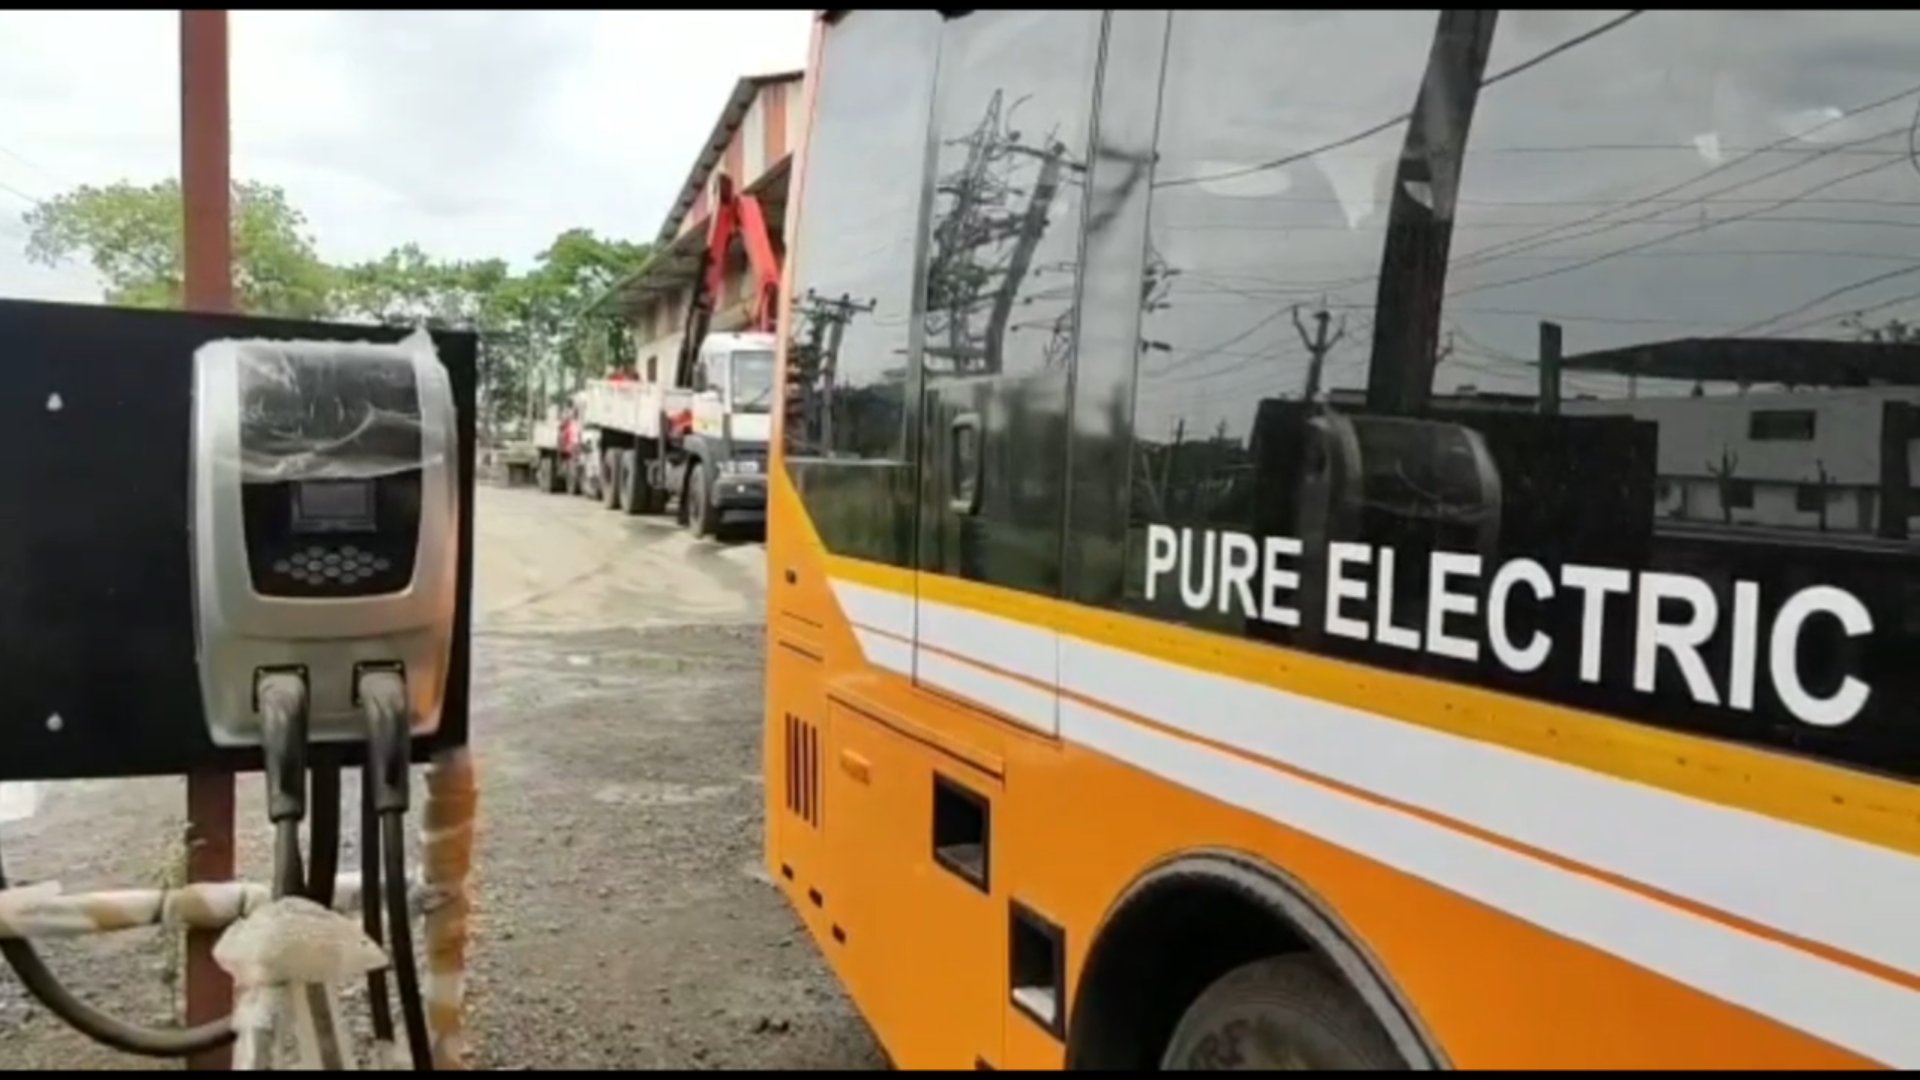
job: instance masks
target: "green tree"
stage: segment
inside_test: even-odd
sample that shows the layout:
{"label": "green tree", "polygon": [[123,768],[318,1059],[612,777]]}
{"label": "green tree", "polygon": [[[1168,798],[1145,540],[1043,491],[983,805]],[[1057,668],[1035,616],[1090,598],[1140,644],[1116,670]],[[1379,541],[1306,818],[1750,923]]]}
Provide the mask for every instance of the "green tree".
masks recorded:
{"label": "green tree", "polygon": [[[236,301],[247,312],[301,318],[333,318],[397,325],[419,324],[476,331],[481,343],[481,394],[487,420],[522,416],[559,397],[573,382],[631,362],[634,347],[624,326],[612,317],[584,315],[590,302],[646,263],[652,245],[598,236],[587,228],[561,232],[523,274],[514,274],[505,259],[440,260],[409,241],[378,258],[335,267],[319,258],[303,217],[273,185],[241,181],[233,190]],[[183,207],[177,180],[142,187],[123,182],[103,187],[84,186],[44,202],[27,214],[29,257],[47,265],[84,257],[105,280],[107,303],[145,307],[177,307],[181,304]]]}
{"label": "green tree", "polygon": [[[124,181],[102,187],[86,185],[41,203],[23,217],[29,229],[28,257],[49,266],[71,258],[84,258],[106,282],[108,303],[139,307],[179,307],[182,301],[184,272],[182,241],[184,210],[179,182],[171,179],[142,187]],[[236,302],[245,310],[256,313],[306,318],[329,314],[335,275],[316,254],[304,216],[289,204],[281,188],[263,183],[239,182],[232,189]]]}

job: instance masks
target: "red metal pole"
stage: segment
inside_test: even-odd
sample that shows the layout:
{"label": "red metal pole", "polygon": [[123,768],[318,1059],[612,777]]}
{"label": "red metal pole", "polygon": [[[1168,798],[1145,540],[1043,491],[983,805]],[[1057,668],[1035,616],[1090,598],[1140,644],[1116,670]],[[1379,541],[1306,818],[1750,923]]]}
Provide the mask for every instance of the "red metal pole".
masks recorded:
{"label": "red metal pole", "polygon": [[[184,307],[193,311],[224,312],[233,309],[231,229],[227,12],[223,11],[182,11],[180,29],[182,180],[184,207]],[[188,876],[191,881],[228,881],[234,877],[234,779],[230,773],[202,772],[188,776]],[[197,932],[188,934],[185,977],[187,1022],[191,1027],[214,1021],[232,1011],[232,983],[212,958],[213,933]],[[195,1070],[230,1070],[233,1061],[230,1046],[195,1055],[187,1064]]]}

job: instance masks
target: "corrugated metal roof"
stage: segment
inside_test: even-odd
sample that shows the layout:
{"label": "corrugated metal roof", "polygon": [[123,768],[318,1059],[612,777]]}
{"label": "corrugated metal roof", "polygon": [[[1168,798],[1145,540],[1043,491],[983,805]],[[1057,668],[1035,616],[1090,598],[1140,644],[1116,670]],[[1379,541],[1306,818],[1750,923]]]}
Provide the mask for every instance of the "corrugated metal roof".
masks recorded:
{"label": "corrugated metal roof", "polygon": [[[761,88],[775,83],[798,82],[805,74],[798,70],[740,78],[734,87],[710,135],[703,146],[656,238],[657,243],[665,244],[673,239],[686,215],[691,209],[710,174],[722,158],[735,132],[744,120]],[[758,178],[740,177],[739,182],[748,183]]]}

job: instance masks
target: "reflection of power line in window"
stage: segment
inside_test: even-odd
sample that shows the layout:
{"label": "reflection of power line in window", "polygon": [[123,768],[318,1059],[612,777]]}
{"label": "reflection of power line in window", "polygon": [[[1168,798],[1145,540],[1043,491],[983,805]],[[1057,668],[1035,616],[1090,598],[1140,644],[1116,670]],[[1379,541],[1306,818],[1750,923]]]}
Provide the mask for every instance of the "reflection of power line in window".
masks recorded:
{"label": "reflection of power line in window", "polygon": [[[1653,220],[1662,215],[1694,207],[1704,208],[1721,195],[1756,185],[1823,160],[1825,155],[1815,154],[1792,162],[1766,173],[1740,181],[1672,205],[1663,205],[1636,216],[1604,222],[1580,232],[1565,233],[1573,224],[1555,226],[1530,237],[1510,238],[1463,256],[1449,265],[1452,270],[1470,269],[1542,247],[1603,234],[1639,224],[1649,224],[1656,227],[1679,223]],[[1785,204],[1776,200],[1763,200],[1764,209],[1742,216],[1749,217],[1798,201],[1797,197]],[[1861,171],[1858,175],[1866,175],[1901,163],[1896,157]],[[1861,142],[1873,141],[1897,135],[1903,129],[1890,129],[1864,138]],[[1609,211],[1583,220],[1596,221],[1608,215]],[[1633,204],[1629,203],[1617,209],[1629,209]]]}
{"label": "reflection of power line in window", "polygon": [[[1707,223],[1660,222],[1652,219],[1674,210],[1707,205],[1720,196],[1758,184],[1804,167],[1841,150],[1910,132],[1910,126],[1903,124],[1854,141],[1824,148],[1781,167],[1641,215],[1603,223],[1583,232],[1556,236],[1565,229],[1604,219],[1612,210],[1543,229],[1528,236],[1503,240],[1450,260],[1449,275],[1508,258],[1549,245],[1594,236],[1639,224],[1685,226],[1682,231],[1612,252],[1598,259],[1541,272],[1540,276],[1550,276],[1637,251],[1735,221],[1761,219],[1768,212],[1809,200],[1818,192],[1839,183],[1899,165],[1906,159],[1895,157],[1788,197],[1760,200],[1757,209]],[[1304,284],[1310,291],[1315,285],[1331,293],[1371,285],[1377,280],[1377,274],[1357,274],[1351,277]],[[1648,198],[1671,194],[1746,159],[1736,159],[1663,190]],[[1866,112],[1919,91],[1917,87],[1864,108]],[[1525,276],[1512,281],[1473,286],[1467,292],[1533,279]],[[1626,200],[1614,209],[1630,209],[1646,200]],[[1502,223],[1471,223],[1471,229],[1501,227]],[[1811,135],[1837,119],[1804,132]]]}
{"label": "reflection of power line in window", "polygon": [[[1354,133],[1310,149],[1258,164],[1214,173],[1153,181],[1153,188],[1173,187],[1239,178],[1273,170],[1360,142],[1408,121],[1412,112],[1407,112]],[[1644,13],[1644,8],[1627,12],[1482,80],[1479,86],[1483,89],[1520,74],[1552,58],[1612,31]]]}
{"label": "reflection of power line in window", "polygon": [[1775,323],[1807,312],[1851,292],[1915,273],[1920,273],[1920,264],[1877,274],[1828,291],[1812,299],[1779,313],[1726,332],[1717,336],[1730,337],[1745,336]]}
{"label": "reflection of power line in window", "polygon": [[[1680,230],[1582,260],[1573,264],[1507,279],[1456,288],[1446,294],[1449,298],[1476,292],[1522,284],[1584,269],[1618,257],[1756,217],[1767,209],[1777,209],[1793,204],[1814,191],[1823,190],[1904,164],[1901,160],[1883,162],[1830,179],[1803,193],[1785,198],[1770,206],[1692,225]],[[1615,223],[1624,226],[1632,222]]]}
{"label": "reflection of power line in window", "polygon": [[[1773,152],[1791,143],[1805,139],[1837,124],[1856,119],[1920,93],[1920,85],[1914,85],[1892,95],[1846,110],[1808,129],[1783,137],[1750,152],[1740,154],[1674,184],[1586,216],[1552,226],[1531,237],[1509,238],[1460,255],[1455,261],[1460,266],[1472,265],[1518,245],[1526,245],[1584,225],[1602,221],[1614,213],[1665,199],[1711,177],[1738,167],[1764,154]],[[1860,147],[1904,130],[1903,126],[1889,131],[1815,150],[1777,170],[1682,202],[1675,209],[1696,205],[1700,202],[1754,184],[1852,148]]]}
{"label": "reflection of power line in window", "polygon": [[[1245,357],[1227,366],[1201,370],[1193,369],[1198,362],[1222,354],[1210,352],[1189,357],[1173,365],[1155,370],[1142,365],[1141,379],[1151,379],[1156,387],[1176,387],[1211,380],[1225,380],[1230,376],[1245,372],[1265,375],[1270,368],[1277,369],[1284,361],[1297,360],[1303,364],[1312,358],[1300,343],[1283,339],[1279,346],[1271,350],[1230,354]],[[1329,370],[1343,360],[1364,356],[1367,352],[1358,345],[1370,339],[1374,326],[1372,318],[1363,318],[1350,328],[1346,339],[1338,344],[1339,352],[1328,352],[1326,365]],[[1298,388],[1288,386],[1290,392]]]}
{"label": "reflection of power line in window", "polygon": [[1831,320],[1861,319],[1868,315],[1875,314],[1900,305],[1920,301],[1920,291],[1896,297],[1860,308],[1839,312],[1832,312],[1775,329],[1762,336],[1772,338],[1785,337]]}

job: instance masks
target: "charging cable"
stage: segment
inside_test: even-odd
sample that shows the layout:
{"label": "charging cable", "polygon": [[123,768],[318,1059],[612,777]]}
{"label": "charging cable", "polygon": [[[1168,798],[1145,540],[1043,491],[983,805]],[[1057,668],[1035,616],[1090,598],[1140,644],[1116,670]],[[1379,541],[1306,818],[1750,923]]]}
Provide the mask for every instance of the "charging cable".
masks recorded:
{"label": "charging cable", "polygon": [[[403,673],[388,667],[369,667],[358,673],[356,689],[368,726],[369,752],[363,783],[372,787],[372,805],[379,819],[383,892],[393,941],[391,953],[411,1055],[416,1071],[434,1071],[434,1061],[411,934],[405,840],[405,817],[410,807],[410,709]],[[374,904],[369,881],[365,906]]]}
{"label": "charging cable", "polygon": [[[0,938],[0,954],[36,1001],[69,1026],[97,1042],[122,1052],[152,1058],[183,1058],[232,1043],[235,1036],[230,1016],[195,1028],[151,1028],[133,1025],[104,1013],[78,998],[52,973],[29,940]],[[9,888],[3,866],[0,866],[0,892]]]}
{"label": "charging cable", "polygon": [[[256,684],[269,776],[269,815],[276,827],[275,896],[306,891],[299,855],[299,825],[306,811],[306,741],[307,689],[303,675],[289,671],[265,673]],[[50,970],[30,941],[22,939],[0,939],[0,953],[34,999],[60,1020],[99,1043],[127,1053],[154,1058],[183,1058],[232,1043],[236,1035],[230,1016],[192,1029],[135,1026],[98,1010],[73,994]],[[0,864],[0,892],[10,887]]]}

